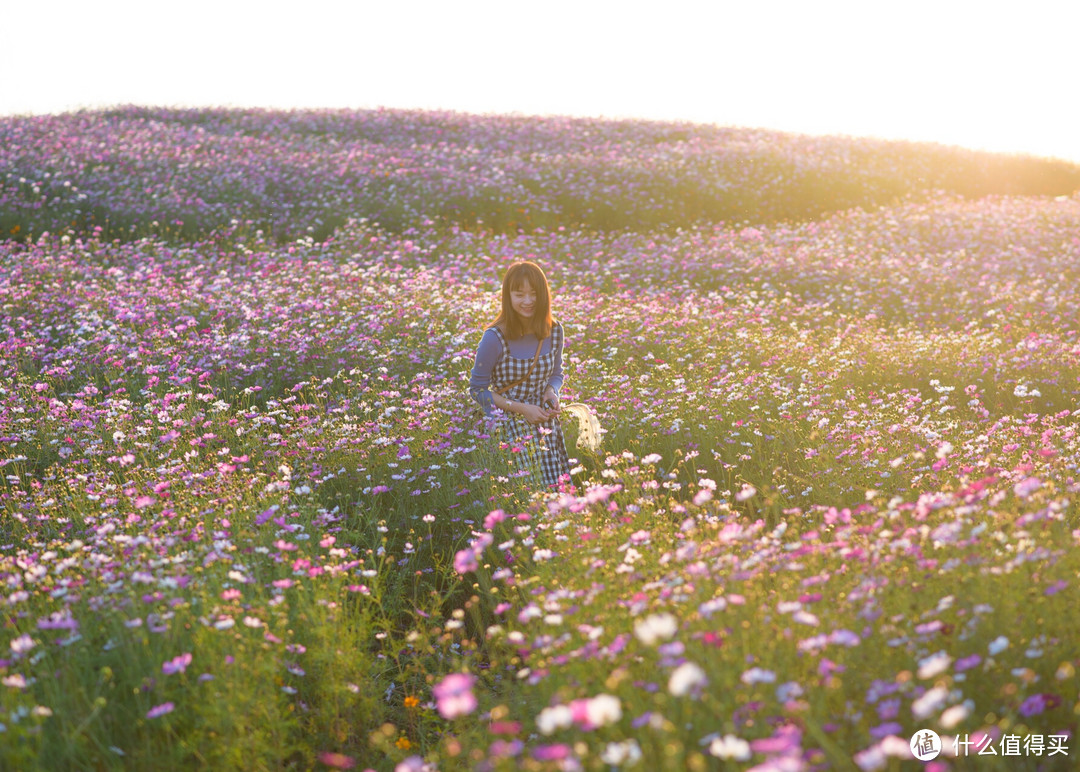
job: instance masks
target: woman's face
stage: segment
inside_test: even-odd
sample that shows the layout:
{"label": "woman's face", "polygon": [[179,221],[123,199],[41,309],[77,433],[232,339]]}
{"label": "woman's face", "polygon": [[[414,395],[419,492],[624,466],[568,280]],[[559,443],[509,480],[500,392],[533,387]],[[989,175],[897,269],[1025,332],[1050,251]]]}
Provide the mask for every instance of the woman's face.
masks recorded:
{"label": "woman's face", "polygon": [[538,300],[536,291],[526,279],[519,288],[511,289],[511,303],[513,310],[523,318],[528,319],[532,318],[536,310]]}

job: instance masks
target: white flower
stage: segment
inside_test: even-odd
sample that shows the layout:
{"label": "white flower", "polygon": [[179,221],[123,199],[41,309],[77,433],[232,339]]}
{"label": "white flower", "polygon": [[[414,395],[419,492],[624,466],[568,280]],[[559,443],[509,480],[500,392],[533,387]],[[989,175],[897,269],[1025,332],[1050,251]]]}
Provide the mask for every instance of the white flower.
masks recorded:
{"label": "white flower", "polygon": [[741,490],[735,496],[736,500],[740,502],[744,501],[756,495],[757,489],[753,486],[749,484],[744,484]]}
{"label": "white flower", "polygon": [[792,699],[798,698],[804,694],[804,690],[798,682],[793,681],[789,681],[777,687],[776,692],[777,699],[781,702],[787,702]]}
{"label": "white flower", "polygon": [[938,675],[946,670],[952,662],[952,657],[942,651],[921,660],[920,661],[917,675],[921,679],[930,679]]}
{"label": "white flower", "polygon": [[536,722],[538,728],[541,733],[545,735],[552,734],[559,729],[571,727],[573,720],[571,709],[565,705],[558,705],[552,707],[544,708],[537,717]]}
{"label": "white flower", "polygon": [[924,694],[912,703],[912,712],[914,717],[918,720],[922,720],[927,718],[941,709],[947,697],[948,691],[943,687],[935,687]]}
{"label": "white flower", "polygon": [[939,718],[939,722],[942,727],[950,730],[964,720],[970,713],[970,709],[974,704],[969,700],[962,704],[953,706],[945,710]]}
{"label": "white flower", "polygon": [[12,688],[23,689],[28,685],[27,679],[21,674],[13,674],[3,678],[0,682],[5,686]]}
{"label": "white flower", "polygon": [[714,756],[721,759],[733,759],[739,761],[745,761],[750,759],[751,755],[750,745],[747,741],[730,734],[720,738],[716,738],[711,741],[709,748],[709,753]]}
{"label": "white flower", "polygon": [[988,648],[990,656],[995,656],[1005,650],[1009,645],[1008,639],[1004,636],[1000,636],[990,643]]}
{"label": "white flower", "polygon": [[717,597],[701,604],[698,609],[699,613],[707,619],[714,613],[718,611],[723,611],[727,605],[727,600],[722,597]]}
{"label": "white flower", "polygon": [[636,740],[632,739],[621,743],[612,742],[607,745],[601,755],[601,760],[607,764],[615,766],[636,764],[642,758],[642,753],[639,745]]}
{"label": "white flower", "polygon": [[586,704],[586,716],[589,723],[594,726],[598,727],[617,722],[622,718],[621,704],[619,699],[611,695],[601,694],[589,700]]}
{"label": "white flower", "polygon": [[670,694],[679,697],[694,693],[708,684],[708,679],[703,669],[695,663],[687,662],[677,667],[670,676],[668,688]]}
{"label": "white flower", "polygon": [[28,634],[24,634],[10,642],[10,647],[13,652],[20,655],[25,653],[31,649],[36,645],[32,638]]}
{"label": "white flower", "polygon": [[757,683],[773,683],[776,679],[776,675],[771,671],[755,667],[743,673],[740,680],[747,685],[751,685]]}
{"label": "white flower", "polygon": [[678,630],[678,621],[673,615],[665,613],[651,615],[645,619],[637,621],[634,628],[636,637],[643,643],[647,645],[653,645],[660,641],[672,638]]}

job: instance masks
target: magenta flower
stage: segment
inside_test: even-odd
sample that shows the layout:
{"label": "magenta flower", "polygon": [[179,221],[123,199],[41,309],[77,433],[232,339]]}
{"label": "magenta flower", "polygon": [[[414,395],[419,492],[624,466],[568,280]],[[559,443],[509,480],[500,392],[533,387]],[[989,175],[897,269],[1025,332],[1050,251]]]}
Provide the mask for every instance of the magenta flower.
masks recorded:
{"label": "magenta flower", "polygon": [[535,760],[542,761],[560,761],[569,758],[572,750],[565,744],[549,745],[539,746],[534,749],[532,753]]}
{"label": "magenta flower", "polygon": [[439,712],[445,719],[453,719],[473,712],[477,706],[477,701],[472,691],[476,678],[470,674],[457,673],[449,675],[433,688],[433,695],[436,701]]}
{"label": "magenta flower", "polygon": [[777,729],[771,737],[751,741],[751,748],[755,753],[776,754],[790,754],[799,753],[801,746],[802,732],[797,726],[786,725]]}

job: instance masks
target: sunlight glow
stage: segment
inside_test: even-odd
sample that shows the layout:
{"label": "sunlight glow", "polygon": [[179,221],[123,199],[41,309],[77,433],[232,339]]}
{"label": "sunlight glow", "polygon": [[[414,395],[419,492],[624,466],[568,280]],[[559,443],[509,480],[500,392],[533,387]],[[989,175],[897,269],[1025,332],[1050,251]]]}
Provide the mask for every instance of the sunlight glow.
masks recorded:
{"label": "sunlight glow", "polygon": [[654,6],[556,0],[541,5],[478,0],[467,2],[339,2],[320,0],[289,6],[230,0],[146,4],[129,0],[40,0],[12,5],[5,12],[9,33],[0,52],[0,114],[41,113],[119,104],[261,107],[403,107],[486,113],[551,114],[679,120],[802,132],[922,140],[1080,160],[1080,134],[1070,90],[1075,69],[1073,33],[1080,28],[1080,3],[1034,0],[1022,6],[923,0],[903,3],[829,2],[671,2]]}

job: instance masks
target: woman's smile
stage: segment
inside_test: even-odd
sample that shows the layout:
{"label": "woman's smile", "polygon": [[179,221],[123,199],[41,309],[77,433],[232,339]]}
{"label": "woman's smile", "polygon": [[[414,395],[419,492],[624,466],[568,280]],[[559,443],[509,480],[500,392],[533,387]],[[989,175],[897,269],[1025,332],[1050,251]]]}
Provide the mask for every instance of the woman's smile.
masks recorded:
{"label": "woman's smile", "polygon": [[534,314],[537,300],[537,293],[532,287],[530,283],[526,281],[517,289],[511,290],[511,304],[514,310],[520,315],[527,318]]}

